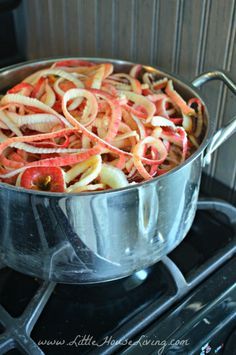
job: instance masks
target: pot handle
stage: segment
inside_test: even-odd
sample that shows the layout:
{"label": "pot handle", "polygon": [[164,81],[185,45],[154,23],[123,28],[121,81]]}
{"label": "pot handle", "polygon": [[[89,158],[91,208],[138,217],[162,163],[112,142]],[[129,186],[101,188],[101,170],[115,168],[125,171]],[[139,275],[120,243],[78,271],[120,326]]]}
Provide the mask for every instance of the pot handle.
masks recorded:
{"label": "pot handle", "polygon": [[[206,153],[204,158],[203,165],[209,164],[211,160],[211,154],[223,143],[233,134],[236,132],[236,116],[234,116],[232,120],[226,125],[218,130],[217,131],[210,140],[209,144],[206,149]],[[228,76],[224,71],[217,70],[210,72],[204,73],[199,76],[192,81],[192,86],[199,88],[204,84],[210,81],[215,80],[220,80],[230,89],[233,94],[236,94],[236,85]]]}

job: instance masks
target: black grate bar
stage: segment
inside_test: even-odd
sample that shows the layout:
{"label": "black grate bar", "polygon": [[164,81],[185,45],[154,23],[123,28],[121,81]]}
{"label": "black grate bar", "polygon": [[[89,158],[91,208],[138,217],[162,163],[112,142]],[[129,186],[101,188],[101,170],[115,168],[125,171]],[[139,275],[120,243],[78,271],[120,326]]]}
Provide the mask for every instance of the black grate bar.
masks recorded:
{"label": "black grate bar", "polygon": [[[28,337],[26,333],[22,333],[20,337],[21,341],[17,340],[16,345],[16,346],[19,351],[20,349],[23,354],[32,355],[45,355],[45,354],[33,340],[29,337]],[[24,339],[23,341],[21,340]]]}
{"label": "black grate bar", "polygon": [[16,347],[16,344],[14,340],[9,332],[6,332],[0,336],[0,354],[4,354],[12,349]]}
{"label": "black grate bar", "polygon": [[178,296],[184,294],[188,288],[188,284],[183,274],[174,262],[167,256],[166,256],[162,258],[162,261],[165,266],[166,266],[169,271],[171,275],[174,280],[177,290],[177,294]]}
{"label": "black grate bar", "polygon": [[21,326],[25,327],[26,331],[26,332],[29,336],[31,332],[40,315],[52,293],[55,287],[56,283],[52,282],[48,283],[49,282],[45,282],[39,289],[34,296],[22,315],[19,320],[21,324]]}
{"label": "black grate bar", "polygon": [[4,306],[0,305],[0,315],[1,323],[4,327],[6,329],[10,328],[12,324],[13,320],[13,319],[9,314],[3,307]]}
{"label": "black grate bar", "polygon": [[0,305],[0,316],[1,322],[5,329],[5,331],[0,337],[0,354],[3,354],[12,349],[17,348],[25,354],[32,355],[44,355],[44,353],[32,339],[31,340],[30,334],[34,326],[43,310],[55,287],[55,283],[51,282],[44,282],[39,288],[29,304],[21,316],[17,318],[12,318],[8,312]]}

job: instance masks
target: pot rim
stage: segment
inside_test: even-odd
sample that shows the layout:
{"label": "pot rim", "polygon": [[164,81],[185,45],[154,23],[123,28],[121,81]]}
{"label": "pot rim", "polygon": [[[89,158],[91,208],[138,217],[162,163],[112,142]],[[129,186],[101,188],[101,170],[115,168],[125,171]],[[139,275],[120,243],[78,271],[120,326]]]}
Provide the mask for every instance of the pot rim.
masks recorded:
{"label": "pot rim", "polygon": [[160,67],[149,65],[118,59],[95,57],[56,56],[58,57],[53,57],[26,61],[11,65],[0,69],[0,76],[2,75],[6,76],[10,73],[21,68],[33,67],[37,64],[40,65],[49,64],[59,60],[76,59],[102,63],[103,62],[108,62],[114,64],[132,66],[136,64],[140,64],[148,70],[167,77],[173,80],[173,84],[177,83],[193,94],[199,99],[200,99],[204,106],[204,114],[207,126],[204,138],[199,147],[191,156],[178,166],[166,173],[149,180],[133,184],[132,183],[127,186],[122,188],[98,191],[74,193],[70,193],[66,192],[60,193],[40,191],[27,189],[0,182],[0,188],[12,190],[19,193],[23,193],[45,197],[55,197],[60,198],[67,197],[75,197],[84,196],[114,194],[131,190],[154,183],[175,174],[180,170],[191,163],[201,155],[208,144],[210,139],[213,134],[213,124],[209,118],[209,114],[206,103],[199,94],[199,91],[192,84],[185,81],[181,76],[170,73]]}

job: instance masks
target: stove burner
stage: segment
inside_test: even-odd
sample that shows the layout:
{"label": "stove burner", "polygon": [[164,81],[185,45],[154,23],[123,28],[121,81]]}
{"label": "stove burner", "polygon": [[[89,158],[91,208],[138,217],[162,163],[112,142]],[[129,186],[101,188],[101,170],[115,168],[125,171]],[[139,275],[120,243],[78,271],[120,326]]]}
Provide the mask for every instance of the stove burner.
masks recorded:
{"label": "stove burner", "polygon": [[[160,262],[144,270],[140,270],[130,277],[102,284],[90,285],[63,285],[40,281],[5,268],[0,271],[0,337],[0,354],[9,353],[16,354],[16,352],[33,355],[43,354],[54,355],[74,354],[75,348],[46,346],[38,346],[39,339],[59,339],[65,337],[67,341],[72,340],[75,331],[79,334],[92,334],[98,342],[108,335],[112,335],[116,340],[131,339],[154,321],[174,304],[222,265],[233,256],[236,250],[235,229],[236,215],[235,208],[225,202],[205,201],[199,203],[199,209],[191,231],[178,248]],[[111,354],[119,349],[117,345],[94,349],[88,346],[81,349],[83,353],[92,351],[99,354]],[[14,292],[12,292],[12,284],[14,284]]]}
{"label": "stove burner", "polygon": [[[161,272],[158,264],[157,264],[145,269],[138,271],[131,275],[122,279],[112,281],[93,284],[75,285],[76,284],[68,285],[61,284],[57,286],[54,292],[61,297],[68,299],[75,300],[75,301],[79,299],[82,300],[83,294],[85,303],[89,301],[93,302],[99,298],[103,299],[107,299],[106,303],[112,300],[117,299],[126,295],[135,290],[143,285],[146,287],[146,285],[150,286],[150,283],[152,282],[151,286],[155,288],[154,283],[155,283],[154,279],[157,272]],[[153,282],[149,279],[153,280]],[[164,287],[164,285],[161,286]]]}

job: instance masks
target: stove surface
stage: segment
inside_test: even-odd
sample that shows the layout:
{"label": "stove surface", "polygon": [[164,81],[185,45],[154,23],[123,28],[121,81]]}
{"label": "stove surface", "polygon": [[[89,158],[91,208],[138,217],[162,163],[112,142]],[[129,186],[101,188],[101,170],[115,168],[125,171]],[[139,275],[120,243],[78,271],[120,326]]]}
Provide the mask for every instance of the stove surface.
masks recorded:
{"label": "stove surface", "polygon": [[[206,353],[207,346],[202,350],[206,342],[205,335],[209,329],[202,325],[209,323],[215,327],[226,320],[223,314],[230,319],[230,324],[236,325],[235,317],[236,311],[236,256],[236,235],[235,231],[236,209],[227,203],[213,201],[199,201],[199,207],[192,228],[181,244],[171,253],[160,262],[125,279],[94,285],[64,285],[45,282],[19,273],[8,268],[1,268],[0,276],[0,354],[46,354],[50,355],[79,354],[112,354],[116,352],[127,354],[162,354],[195,354]],[[171,340],[171,333],[176,339],[189,340],[190,344],[168,346],[167,339]],[[156,341],[155,345],[150,344],[141,346],[141,338]],[[208,317],[201,309],[213,312],[211,318],[204,323],[203,319]],[[217,297],[226,303],[217,303]],[[217,351],[220,353],[223,346]],[[227,297],[222,296],[228,292]],[[221,346],[217,343],[215,348]],[[194,323],[196,316],[198,320]],[[192,328],[196,329],[191,333]],[[228,303],[224,300],[228,298]]]}

